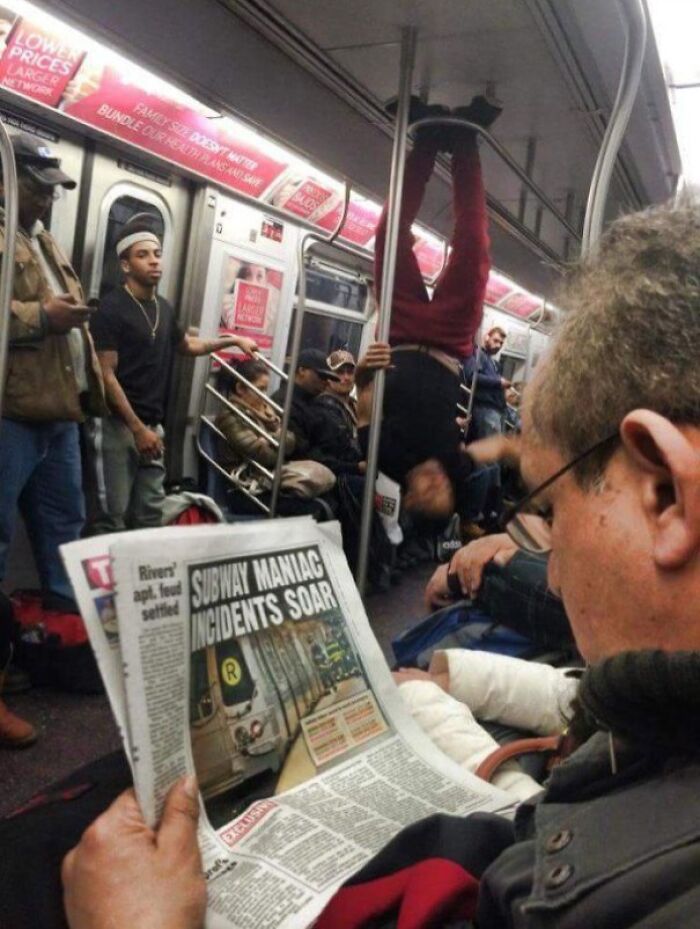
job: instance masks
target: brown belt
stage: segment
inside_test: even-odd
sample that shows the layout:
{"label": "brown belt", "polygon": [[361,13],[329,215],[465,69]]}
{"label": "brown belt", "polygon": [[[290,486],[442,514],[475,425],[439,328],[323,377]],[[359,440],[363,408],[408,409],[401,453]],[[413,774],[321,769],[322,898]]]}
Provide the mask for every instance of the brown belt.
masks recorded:
{"label": "brown belt", "polygon": [[392,348],[392,352],[403,351],[411,351],[426,354],[441,364],[457,377],[461,377],[461,368],[458,360],[439,349],[430,346],[418,344],[401,344]]}

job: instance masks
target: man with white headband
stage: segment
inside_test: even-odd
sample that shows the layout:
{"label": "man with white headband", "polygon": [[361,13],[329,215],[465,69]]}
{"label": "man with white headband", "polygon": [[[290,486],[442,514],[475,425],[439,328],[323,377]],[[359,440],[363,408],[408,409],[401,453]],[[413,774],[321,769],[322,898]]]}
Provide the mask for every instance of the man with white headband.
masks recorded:
{"label": "man with white headband", "polygon": [[125,282],[105,297],[91,324],[91,329],[102,368],[111,416],[89,421],[87,432],[93,479],[88,490],[90,501],[88,531],[92,534],[161,525],[164,497],[163,423],[174,354],[199,357],[234,345],[248,355],[258,348],[252,339],[236,336],[207,340],[184,333],[178,325],[174,308],[156,291],[162,272],[161,264],[162,248],[151,214],[138,214],[125,225],[116,247]]}

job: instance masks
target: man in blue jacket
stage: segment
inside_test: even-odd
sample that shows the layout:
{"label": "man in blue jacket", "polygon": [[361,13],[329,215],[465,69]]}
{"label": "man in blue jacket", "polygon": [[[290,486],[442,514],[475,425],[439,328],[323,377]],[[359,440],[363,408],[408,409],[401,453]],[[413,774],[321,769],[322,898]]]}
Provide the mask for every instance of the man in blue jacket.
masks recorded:
{"label": "man in blue jacket", "polygon": [[505,392],[512,384],[502,376],[500,362],[495,360],[495,356],[501,351],[507,336],[506,332],[500,327],[494,326],[486,333],[480,352],[476,352],[464,362],[464,371],[468,386],[472,384],[475,368],[478,363],[478,371],[476,381],[476,390],[472,412],[472,428],[471,435],[475,440],[503,432],[503,418],[506,412]]}

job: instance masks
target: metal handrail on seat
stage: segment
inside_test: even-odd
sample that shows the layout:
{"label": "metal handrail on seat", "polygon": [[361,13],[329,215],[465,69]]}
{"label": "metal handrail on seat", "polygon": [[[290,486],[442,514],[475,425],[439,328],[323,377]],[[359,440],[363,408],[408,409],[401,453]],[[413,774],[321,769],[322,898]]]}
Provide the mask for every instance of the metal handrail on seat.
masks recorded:
{"label": "metal handrail on seat", "polygon": [[[197,450],[201,457],[205,460],[227,480],[236,489],[242,493],[264,512],[267,516],[269,512],[269,507],[253,494],[238,481],[218,462],[203,448],[199,432],[196,438],[196,444]],[[205,424],[221,438],[225,441],[225,436],[207,416],[203,415],[200,418],[200,425]],[[251,463],[258,464],[249,459],[247,460]]]}
{"label": "metal handrail on seat", "polygon": [[301,346],[306,297],[306,257],[314,243],[333,245],[343,251],[354,254],[354,250],[350,247],[341,246],[335,242],[341,231],[347,216],[351,190],[349,183],[345,181],[343,208],[333,232],[325,236],[317,232],[309,232],[300,239],[298,255],[299,259],[297,304],[289,360],[289,373],[281,419],[280,439],[272,489],[269,514],[272,519],[276,516],[281,489],[282,469],[285,462],[287,441],[294,391],[294,382]]}
{"label": "metal handrail on seat", "polygon": [[[212,353],[210,357],[232,376],[241,383],[242,383],[257,396],[264,401],[278,414],[282,414],[282,408],[278,404],[246,378],[234,367],[227,362],[223,357],[216,353]],[[256,361],[262,361],[264,356],[258,355],[257,352],[254,356]]]}

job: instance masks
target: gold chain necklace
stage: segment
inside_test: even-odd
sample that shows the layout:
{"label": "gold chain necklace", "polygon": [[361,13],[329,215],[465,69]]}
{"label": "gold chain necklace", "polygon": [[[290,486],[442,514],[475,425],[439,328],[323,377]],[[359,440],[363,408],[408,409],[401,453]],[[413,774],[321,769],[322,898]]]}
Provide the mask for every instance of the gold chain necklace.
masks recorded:
{"label": "gold chain necklace", "polygon": [[156,309],[155,322],[152,324],[149,316],[144,306],[135,296],[126,283],[124,288],[128,294],[140,309],[144,317],[145,318],[151,334],[152,341],[155,341],[157,331],[159,326],[160,316],[160,306],[157,298],[154,294],[153,300],[154,300]]}

